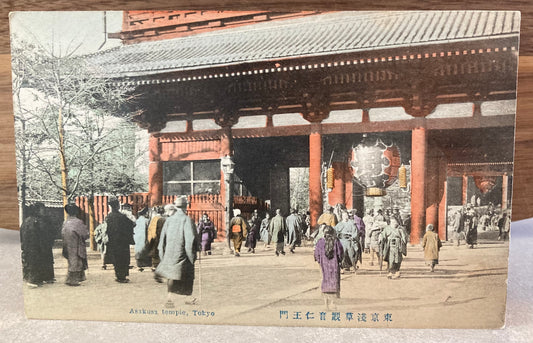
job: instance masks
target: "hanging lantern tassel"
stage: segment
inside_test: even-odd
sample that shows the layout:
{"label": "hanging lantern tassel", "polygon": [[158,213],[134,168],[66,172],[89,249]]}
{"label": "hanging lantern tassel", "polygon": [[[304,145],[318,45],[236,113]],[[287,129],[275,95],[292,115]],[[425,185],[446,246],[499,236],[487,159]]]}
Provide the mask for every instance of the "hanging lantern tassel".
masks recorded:
{"label": "hanging lantern tassel", "polygon": [[327,169],[327,188],[331,190],[332,189],[334,188],[334,169],[335,168],[331,167]]}
{"label": "hanging lantern tassel", "polygon": [[404,189],[407,188],[407,172],[406,167],[402,164],[399,169],[398,172],[399,184],[400,188]]}

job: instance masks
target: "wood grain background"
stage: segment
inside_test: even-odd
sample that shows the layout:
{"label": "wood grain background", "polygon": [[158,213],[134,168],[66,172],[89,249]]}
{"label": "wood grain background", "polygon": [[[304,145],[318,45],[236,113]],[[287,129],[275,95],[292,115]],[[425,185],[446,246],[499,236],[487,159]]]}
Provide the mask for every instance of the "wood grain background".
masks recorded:
{"label": "wood grain background", "polygon": [[250,1],[222,0],[182,0],[178,3],[166,0],[139,1],[115,0],[80,0],[76,1],[56,0],[41,1],[33,0],[0,0],[0,228],[17,229],[19,225],[15,165],[14,122],[12,113],[8,18],[8,13],[12,11],[41,11],[46,10],[77,11],[153,9],[179,9],[248,10],[253,9],[276,10],[462,10],[520,10],[522,14],[518,94],[515,163],[513,198],[513,221],[533,217],[533,173],[529,172],[533,169],[533,109],[533,0],[512,0],[508,1],[496,0],[445,1],[431,0],[386,0],[348,1],[304,0],[281,1],[277,0],[263,0],[260,7]]}

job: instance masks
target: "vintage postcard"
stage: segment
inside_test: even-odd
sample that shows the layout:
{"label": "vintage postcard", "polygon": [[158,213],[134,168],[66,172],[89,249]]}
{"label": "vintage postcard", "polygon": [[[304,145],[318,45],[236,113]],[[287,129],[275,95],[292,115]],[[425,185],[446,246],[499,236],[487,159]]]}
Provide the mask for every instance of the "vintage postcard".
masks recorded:
{"label": "vintage postcard", "polygon": [[25,306],[27,318],[210,324],[366,328],[502,328],[505,323],[507,268],[510,232],[520,13],[511,11],[303,12],[237,11],[128,11],[120,12],[17,12],[10,14],[14,104]]}

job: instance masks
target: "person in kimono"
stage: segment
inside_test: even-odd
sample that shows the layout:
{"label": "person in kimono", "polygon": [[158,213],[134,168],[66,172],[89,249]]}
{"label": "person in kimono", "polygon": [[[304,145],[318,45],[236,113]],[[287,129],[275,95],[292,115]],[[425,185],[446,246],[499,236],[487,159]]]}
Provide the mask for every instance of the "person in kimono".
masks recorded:
{"label": "person in kimono", "polygon": [[45,282],[54,282],[52,246],[50,243],[50,233],[46,230],[50,229],[44,220],[45,206],[41,203],[32,204],[28,209],[28,216],[23,222],[20,228],[21,254],[23,270],[23,277],[29,287],[34,288],[40,286]]}
{"label": "person in kimono", "polygon": [[141,211],[138,212],[138,217],[134,229],[134,239],[135,243],[134,250],[136,262],[139,271],[142,272],[145,267],[149,267],[152,265],[152,261],[151,257],[148,253],[147,246],[147,231],[149,220],[148,218],[149,214],[148,208],[144,207]]}
{"label": "person in kimono", "polygon": [[317,223],[319,225],[323,224],[324,225],[333,227],[337,224],[338,220],[336,216],[333,212],[333,207],[329,206],[325,212],[318,218]]}
{"label": "person in kimono", "polygon": [[342,245],[344,251],[341,266],[342,264],[341,274],[345,271],[343,270],[350,271],[353,266],[353,272],[355,273],[357,269],[357,261],[360,260],[360,254],[359,233],[353,221],[349,219],[349,214],[346,212],[342,212],[341,216],[342,220],[335,227],[336,234]]}
{"label": "person in kimono", "polygon": [[248,226],[245,219],[241,215],[241,209],[233,209],[234,215],[230,222],[230,232],[229,237],[233,243],[233,250],[234,256],[239,257],[243,239],[246,238],[248,230]]}
{"label": "person in kimono", "polygon": [[89,232],[87,227],[81,219],[77,218],[80,210],[79,207],[73,204],[67,204],[64,209],[67,214],[67,218],[62,227],[63,249],[63,256],[68,260],[68,271],[67,278],[65,283],[70,286],[79,286],[81,282],[86,280],[85,271],[88,267],[87,258],[86,245],[85,241],[89,238]]}
{"label": "person in kimono", "polygon": [[442,246],[442,243],[437,233],[434,232],[434,227],[432,224],[428,224],[426,228],[426,232],[423,237],[422,246],[424,250],[424,258],[426,263],[430,268],[430,272],[434,272],[434,268],[437,263],[438,265],[439,255],[439,251]]}
{"label": "person in kimono", "polygon": [[366,226],[362,218],[357,215],[359,210],[355,209],[354,208],[351,212],[351,215],[350,220],[353,221],[358,231],[359,235],[359,244],[361,248],[361,251],[364,247],[365,240],[366,234]]}
{"label": "person in kimono", "polygon": [[364,249],[365,253],[370,253],[370,233],[373,226],[374,219],[373,216],[373,209],[368,209],[365,216],[363,217],[363,221],[365,225],[365,230]]}
{"label": "person in kimono", "polygon": [[197,303],[197,299],[192,296],[195,273],[194,266],[199,248],[197,231],[192,219],[186,215],[185,211],[187,207],[187,198],[181,197],[174,202],[175,213],[167,218],[162,229],[158,249],[160,256],[160,262],[155,272],[158,275],[167,279],[167,302],[165,306],[169,308],[173,308],[177,300],[184,304],[191,305]]}
{"label": "person in kimono", "polygon": [[264,243],[264,247],[265,249],[269,248],[269,243],[271,239],[269,232],[270,218],[270,213],[266,212],[265,217],[261,222],[260,231],[261,242],[262,240]]}
{"label": "person in kimono", "polygon": [[510,230],[511,219],[510,218],[507,212],[508,211],[504,211],[501,218],[498,220],[497,224],[499,231],[499,233],[498,240],[502,240],[504,241],[508,238],[508,234]]}
{"label": "person in kimono", "polygon": [[[170,204],[164,207],[160,206],[157,206],[152,209],[152,217],[149,224],[147,232],[147,247],[149,256],[151,256],[152,260],[152,270],[154,273],[160,261],[158,248],[161,231],[165,221],[168,216],[174,213],[174,206]],[[161,278],[154,274],[154,278],[157,282],[161,283],[162,282]]]}
{"label": "person in kimono", "polygon": [[280,254],[285,255],[284,246],[284,239],[286,231],[286,223],[284,218],[281,214],[281,210],[276,208],[276,215],[271,219],[269,227],[269,231],[272,243],[275,243],[276,247],[275,253],[277,257]]}
{"label": "person in kimono", "polygon": [[95,228],[94,233],[95,241],[97,246],[97,250],[100,252],[102,265],[100,269],[107,270],[107,264],[113,264],[111,255],[107,252],[107,246],[109,239],[107,233],[107,224],[104,220],[104,222],[100,224]]}
{"label": "person in kimono", "polygon": [[340,278],[341,262],[344,254],[342,244],[336,236],[335,229],[330,226],[326,226],[324,229],[324,236],[318,240],[314,253],[314,258],[319,264],[322,272],[321,291],[323,295],[325,303],[327,309],[335,308],[335,299],[340,297]]}
{"label": "person in kimono", "polygon": [[471,204],[468,204],[465,213],[463,217],[464,228],[466,237],[466,243],[469,248],[472,249],[474,248],[474,245],[477,245],[477,235],[478,237],[477,225],[478,225],[476,212]]}
{"label": "person in kimono", "polygon": [[216,237],[216,230],[214,224],[210,219],[207,213],[202,214],[202,218],[198,224],[197,229],[198,234],[201,240],[201,250],[204,255],[211,255],[211,244]]}
{"label": "person in kimono", "polygon": [[388,262],[389,270],[387,277],[390,279],[396,279],[400,277],[400,272],[401,264],[403,260],[403,256],[406,256],[407,252],[407,237],[405,232],[394,217],[389,217],[390,224],[384,227],[384,228],[380,235],[380,239],[383,244],[383,250],[382,255],[384,261]]}
{"label": "person in kimono", "polygon": [[120,283],[125,283],[129,282],[128,275],[129,277],[130,251],[130,245],[135,244],[133,237],[133,229],[135,225],[127,216],[119,212],[119,202],[115,199],[109,200],[109,206],[111,210],[105,220],[107,224],[107,232],[109,240],[107,248],[112,257],[116,279],[115,280]]}
{"label": "person in kimono", "polygon": [[382,266],[382,252],[380,246],[381,246],[380,241],[380,236],[383,229],[387,224],[382,216],[376,216],[371,227],[369,231],[368,229],[369,235],[369,250],[371,257],[370,266],[374,266],[374,261],[376,257],[379,265]]}
{"label": "person in kimono", "polygon": [[286,218],[287,238],[287,244],[291,253],[293,253],[298,240],[298,236],[300,235],[300,230],[302,225],[300,217],[295,209],[291,209],[291,214]]}
{"label": "person in kimono", "polygon": [[259,237],[260,228],[261,222],[259,218],[257,210],[254,210],[252,216],[248,222],[249,231],[248,232],[245,247],[249,248],[248,249],[248,252],[255,253],[256,244]]}

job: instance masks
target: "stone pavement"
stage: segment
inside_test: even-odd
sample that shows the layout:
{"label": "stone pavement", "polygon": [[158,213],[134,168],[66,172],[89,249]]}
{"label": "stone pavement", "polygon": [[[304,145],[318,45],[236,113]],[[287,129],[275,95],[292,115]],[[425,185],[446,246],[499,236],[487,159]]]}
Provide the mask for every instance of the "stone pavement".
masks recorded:
{"label": "stone pavement", "polygon": [[363,262],[356,274],[350,273],[342,275],[341,294],[333,311],[326,311],[320,289],[320,268],[314,260],[312,247],[297,248],[295,254],[276,257],[273,249],[264,250],[260,241],[255,254],[247,253],[245,248],[239,258],[228,254],[224,243],[214,243],[213,255],[202,257],[196,264],[196,277],[193,294],[200,300],[196,306],[177,303],[174,309],[166,309],[166,284],[156,283],[149,269],[142,272],[133,267],[130,271],[130,284],[115,283],[112,265],[102,271],[99,253],[89,251],[89,268],[86,281],[79,287],[68,287],[64,283],[68,267],[58,248],[54,252],[57,283],[33,289],[24,286],[25,306],[28,317],[37,318],[215,324],[303,326],[376,327],[412,327],[497,328],[502,326],[505,312],[508,242],[481,239],[476,249],[469,249],[464,245],[457,247],[446,242],[441,251],[440,262],[434,273],[430,273],[423,260],[423,252],[420,246],[410,246],[402,266],[400,279],[390,281],[377,265],[369,266],[369,255],[363,254]]}

